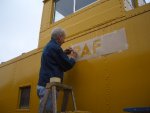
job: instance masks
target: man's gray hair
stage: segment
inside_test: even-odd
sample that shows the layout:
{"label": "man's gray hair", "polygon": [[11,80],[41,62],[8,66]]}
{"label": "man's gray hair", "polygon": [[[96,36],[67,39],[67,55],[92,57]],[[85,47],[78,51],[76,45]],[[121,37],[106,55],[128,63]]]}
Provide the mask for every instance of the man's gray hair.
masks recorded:
{"label": "man's gray hair", "polygon": [[60,36],[64,36],[65,38],[66,34],[65,31],[61,28],[57,27],[59,28],[54,28],[51,33],[51,37],[52,39],[56,39]]}

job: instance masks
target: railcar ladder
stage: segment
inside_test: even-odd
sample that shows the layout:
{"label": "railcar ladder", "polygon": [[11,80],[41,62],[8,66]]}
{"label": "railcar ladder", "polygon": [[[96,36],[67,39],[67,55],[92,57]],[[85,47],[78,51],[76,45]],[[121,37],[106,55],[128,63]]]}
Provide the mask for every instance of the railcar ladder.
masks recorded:
{"label": "railcar ladder", "polygon": [[46,88],[46,92],[44,96],[44,101],[43,99],[44,106],[42,112],[42,113],[46,113],[46,105],[48,98],[48,97],[50,94],[51,92],[52,94],[52,110],[53,112],[51,113],[57,113],[57,101],[56,97],[57,99],[56,94],[57,96],[56,91],[58,90],[62,90],[64,93],[63,102],[61,108],[61,112],[65,112],[67,107],[68,99],[70,93],[71,93],[74,109],[74,111],[77,111],[76,103],[75,100],[74,93],[72,89],[72,87],[68,86],[67,85],[56,82],[50,82],[52,83],[47,83]]}

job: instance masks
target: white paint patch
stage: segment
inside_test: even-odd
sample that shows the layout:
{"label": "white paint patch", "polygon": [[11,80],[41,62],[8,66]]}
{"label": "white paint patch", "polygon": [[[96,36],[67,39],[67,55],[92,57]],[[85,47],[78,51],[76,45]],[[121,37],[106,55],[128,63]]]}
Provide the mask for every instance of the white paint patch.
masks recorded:
{"label": "white paint patch", "polygon": [[97,57],[110,54],[117,52],[122,52],[124,50],[128,49],[128,46],[126,37],[125,30],[123,27],[122,29],[118,30],[115,31],[101,36],[96,37],[92,39],[79,43],[76,44],[72,46],[73,50],[74,48],[75,50],[78,54],[77,62],[78,61],[84,60]]}

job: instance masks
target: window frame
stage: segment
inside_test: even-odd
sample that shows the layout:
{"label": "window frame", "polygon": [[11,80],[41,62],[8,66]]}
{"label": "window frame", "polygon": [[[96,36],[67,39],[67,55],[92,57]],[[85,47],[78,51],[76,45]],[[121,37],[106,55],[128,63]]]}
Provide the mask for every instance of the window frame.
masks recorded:
{"label": "window frame", "polygon": [[[24,86],[19,86],[18,90],[19,89],[18,97],[18,101],[17,108],[20,110],[29,110],[30,108],[31,94],[31,85],[22,85]],[[26,107],[21,107],[21,97],[22,89],[24,89],[25,88],[29,88],[29,95],[28,106]]]}
{"label": "window frame", "polygon": [[[73,0],[73,13],[70,13],[73,14],[91,5],[99,1],[100,0],[97,0],[81,8],[77,10],[75,8],[76,4],[76,0]],[[60,20],[56,21],[55,20],[55,14],[56,10],[55,12],[56,5],[56,1],[55,3],[56,0],[53,0],[53,16],[52,23],[56,23],[57,22],[65,18],[71,14],[68,15],[63,18],[60,19]]]}

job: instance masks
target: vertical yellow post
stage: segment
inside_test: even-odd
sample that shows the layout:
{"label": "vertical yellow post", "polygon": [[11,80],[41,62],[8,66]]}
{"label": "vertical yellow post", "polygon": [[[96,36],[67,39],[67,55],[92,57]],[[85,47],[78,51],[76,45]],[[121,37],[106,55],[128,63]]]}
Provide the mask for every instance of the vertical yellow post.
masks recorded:
{"label": "vertical yellow post", "polygon": [[49,27],[52,22],[53,14],[53,0],[44,0],[43,3],[44,3],[43,10],[42,18],[41,23],[41,28],[40,32],[44,31],[48,29],[49,29]]}
{"label": "vertical yellow post", "polygon": [[54,0],[51,0],[50,2],[51,6],[50,19],[50,24],[54,23],[53,22],[54,14]]}
{"label": "vertical yellow post", "polygon": [[138,6],[138,0],[132,0],[132,4],[134,8],[137,8]]}

